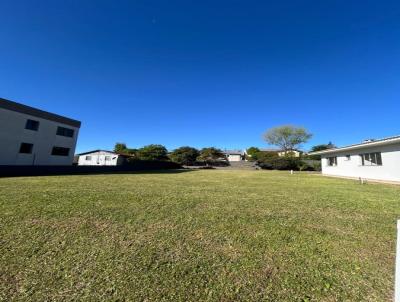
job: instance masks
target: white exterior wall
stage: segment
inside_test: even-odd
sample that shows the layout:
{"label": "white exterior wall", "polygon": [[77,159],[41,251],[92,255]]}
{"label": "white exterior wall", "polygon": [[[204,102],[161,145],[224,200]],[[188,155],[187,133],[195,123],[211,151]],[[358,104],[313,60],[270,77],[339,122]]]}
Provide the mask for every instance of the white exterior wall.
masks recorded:
{"label": "white exterior wall", "polygon": [[[75,127],[58,122],[52,121],[29,115],[1,108],[0,109],[0,165],[72,165],[76,145],[79,129]],[[58,156],[50,155],[54,146],[68,148],[70,148],[68,156]],[[73,129],[74,133],[73,137],[67,137],[56,135],[58,126]],[[25,129],[27,119],[39,121],[40,125],[38,131],[34,131]],[[23,154],[19,153],[21,143],[28,143],[33,144],[32,154]]]}
{"label": "white exterior wall", "polygon": [[233,162],[241,161],[242,159],[241,155],[231,154],[227,154],[227,157],[228,161]]}
{"label": "white exterior wall", "polygon": [[[79,154],[78,165],[83,166],[115,166],[123,164],[124,160],[124,158],[117,154],[109,152],[103,151],[99,151],[97,152],[90,153],[88,154],[80,155]],[[106,156],[110,156],[110,160],[106,160]],[[88,156],[91,156],[90,160],[87,159]]]}
{"label": "white exterior wall", "polygon": [[[327,175],[362,178],[377,180],[396,181],[400,181],[400,143],[395,144],[371,147],[365,147],[349,151],[343,151],[335,153],[323,154],[321,159],[322,171],[323,174]],[[372,153],[375,152],[381,152],[382,162],[382,166],[362,166],[361,161],[360,154],[367,153]],[[328,166],[327,162],[327,158],[337,156],[337,166]],[[345,155],[351,155],[351,159],[347,160]]]}

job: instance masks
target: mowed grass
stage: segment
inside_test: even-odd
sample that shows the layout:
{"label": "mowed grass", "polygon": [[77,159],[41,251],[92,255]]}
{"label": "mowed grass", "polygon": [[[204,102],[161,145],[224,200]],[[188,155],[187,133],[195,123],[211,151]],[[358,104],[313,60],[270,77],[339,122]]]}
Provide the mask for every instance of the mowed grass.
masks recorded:
{"label": "mowed grass", "polygon": [[5,301],[272,301],[391,301],[393,295],[396,219],[400,217],[400,187],[378,184],[359,185],[356,181],[335,179],[305,174],[290,175],[285,172],[247,171],[204,171],[177,173],[158,173],[6,178],[0,179],[0,273],[1,299]]}

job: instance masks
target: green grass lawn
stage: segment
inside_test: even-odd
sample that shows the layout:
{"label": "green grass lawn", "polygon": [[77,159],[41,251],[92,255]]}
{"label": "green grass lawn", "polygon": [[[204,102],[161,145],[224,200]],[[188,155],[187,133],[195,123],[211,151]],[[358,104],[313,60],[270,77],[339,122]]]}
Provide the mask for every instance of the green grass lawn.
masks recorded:
{"label": "green grass lawn", "polygon": [[204,170],[191,172],[6,178],[0,179],[0,299],[6,301],[16,300],[47,301],[99,301],[355,301],[391,301],[393,293],[396,219],[400,217],[400,187],[378,184],[359,185],[356,181],[326,178],[317,175],[299,174],[292,176],[285,172]]}

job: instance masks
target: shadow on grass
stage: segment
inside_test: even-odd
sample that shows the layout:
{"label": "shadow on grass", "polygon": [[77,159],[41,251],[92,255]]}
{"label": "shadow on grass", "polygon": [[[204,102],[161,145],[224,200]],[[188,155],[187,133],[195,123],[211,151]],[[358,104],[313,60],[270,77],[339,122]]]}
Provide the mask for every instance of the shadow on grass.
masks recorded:
{"label": "shadow on grass", "polygon": [[111,167],[103,166],[35,166],[0,166],[0,177],[12,177],[35,176],[51,176],[74,175],[92,175],[115,174],[173,174],[193,171],[196,169],[173,168],[170,169],[166,168],[162,169],[158,168],[149,168],[129,166],[115,166]]}

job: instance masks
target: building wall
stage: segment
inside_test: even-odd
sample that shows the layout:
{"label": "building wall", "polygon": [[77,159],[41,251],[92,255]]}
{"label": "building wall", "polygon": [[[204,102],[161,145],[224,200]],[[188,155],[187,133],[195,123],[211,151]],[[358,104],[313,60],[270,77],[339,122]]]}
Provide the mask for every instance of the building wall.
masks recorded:
{"label": "building wall", "polygon": [[[79,128],[21,113],[1,108],[0,109],[0,165],[71,165],[73,160]],[[67,137],[56,135],[57,126],[73,129],[74,133],[73,137]],[[68,156],[59,156],[51,155],[54,146],[70,148]],[[27,119],[31,119],[40,122],[38,131],[29,130],[25,129]],[[21,143],[29,143],[33,144],[32,154],[23,154],[19,153]]]}
{"label": "building wall", "polygon": [[[98,151],[100,152],[96,152],[82,155],[79,156],[78,163],[79,166],[114,166],[123,164],[123,157],[122,157],[117,154],[109,152],[103,151]],[[108,160],[106,160],[106,156],[111,158]],[[89,156],[91,157],[88,161],[87,157]]]}
{"label": "building wall", "polygon": [[[322,155],[321,163],[322,165],[322,173],[327,175],[363,178],[370,179],[393,181],[400,181],[400,143],[396,144],[364,148],[361,148],[357,150],[327,154]],[[360,154],[365,153],[372,153],[375,152],[381,152],[382,162],[382,166],[362,166],[361,161]],[[328,162],[327,158],[332,156],[337,156],[337,166],[328,166]],[[350,160],[346,160],[346,155],[351,155]]]}
{"label": "building wall", "polygon": [[241,155],[231,154],[227,154],[227,157],[228,161],[232,162],[233,161],[241,161],[242,159]]}

